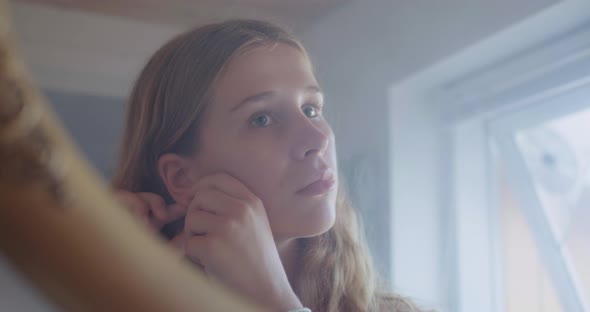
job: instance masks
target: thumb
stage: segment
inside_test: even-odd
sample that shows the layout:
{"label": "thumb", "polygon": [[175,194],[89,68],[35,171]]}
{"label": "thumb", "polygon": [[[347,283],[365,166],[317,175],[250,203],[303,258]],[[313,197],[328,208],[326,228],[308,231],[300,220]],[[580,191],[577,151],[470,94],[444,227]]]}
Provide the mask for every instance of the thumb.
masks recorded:
{"label": "thumb", "polygon": [[184,230],[177,235],[169,241],[169,245],[175,249],[180,255],[180,256],[184,257],[185,253],[185,245],[186,235]]}
{"label": "thumb", "polygon": [[187,212],[187,208],[183,205],[176,203],[175,203],[168,206],[167,207],[167,218],[166,223],[174,221],[180,218],[185,216]]}

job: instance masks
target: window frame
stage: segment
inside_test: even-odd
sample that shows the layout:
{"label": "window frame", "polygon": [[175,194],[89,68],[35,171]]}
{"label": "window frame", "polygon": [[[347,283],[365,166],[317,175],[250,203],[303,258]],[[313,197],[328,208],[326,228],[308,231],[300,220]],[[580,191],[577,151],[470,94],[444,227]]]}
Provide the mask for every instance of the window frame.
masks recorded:
{"label": "window frame", "polygon": [[[440,85],[437,95],[445,105],[440,114],[448,130],[448,141],[452,143],[443,152],[452,155],[446,165],[452,184],[441,186],[452,195],[445,210],[452,212],[454,220],[449,226],[455,233],[455,268],[456,272],[454,305],[457,311],[482,311],[482,305],[486,306],[485,311],[503,311],[502,250],[500,235],[500,219],[496,185],[497,179],[493,161],[493,153],[499,153],[507,163],[517,197],[521,203],[527,221],[530,225],[542,259],[547,266],[564,311],[588,311],[588,306],[580,292],[579,284],[571,271],[571,265],[563,253],[555,253],[555,240],[537,199],[524,163],[511,136],[519,128],[572,112],[586,106],[581,101],[572,99],[582,96],[590,86],[590,25],[584,25],[575,30],[478,71]],[[472,226],[475,221],[479,227]]]}
{"label": "window frame", "polygon": [[510,182],[534,237],[536,246],[554,284],[564,311],[588,311],[588,305],[582,293],[582,289],[574,271],[571,261],[560,245],[559,240],[556,236],[550,221],[536,192],[534,182],[528,171],[525,161],[517,146],[515,135],[519,130],[529,128],[549,121],[590,107],[590,94],[590,81],[582,85],[564,89],[561,93],[545,98],[526,108],[492,119],[489,124],[490,133],[496,144],[506,167]]}

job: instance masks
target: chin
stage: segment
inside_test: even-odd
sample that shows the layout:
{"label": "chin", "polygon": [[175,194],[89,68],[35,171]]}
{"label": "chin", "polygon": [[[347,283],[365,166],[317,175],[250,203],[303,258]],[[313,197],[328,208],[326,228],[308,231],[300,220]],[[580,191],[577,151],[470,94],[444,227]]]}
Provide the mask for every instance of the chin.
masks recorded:
{"label": "chin", "polygon": [[318,236],[323,234],[329,231],[333,226],[335,222],[335,217],[331,222],[327,222],[321,225],[319,225],[314,228],[309,229],[307,232],[300,236],[302,238],[306,238]]}
{"label": "chin", "polygon": [[336,217],[336,191],[323,197],[290,198],[287,204],[277,204],[282,209],[270,209],[269,218],[270,224],[276,239],[283,239],[306,238],[317,236],[327,232],[332,228],[335,223]]}
{"label": "chin", "polygon": [[326,203],[322,205],[314,207],[303,216],[298,223],[298,229],[293,229],[298,232],[298,237],[314,237],[325,233],[331,229],[335,223],[336,215],[335,203]]}

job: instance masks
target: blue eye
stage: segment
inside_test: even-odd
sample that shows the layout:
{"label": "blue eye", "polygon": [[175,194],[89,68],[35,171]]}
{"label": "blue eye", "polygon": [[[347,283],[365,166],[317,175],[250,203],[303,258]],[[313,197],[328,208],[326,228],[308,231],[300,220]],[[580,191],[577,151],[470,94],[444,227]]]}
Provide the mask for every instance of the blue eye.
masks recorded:
{"label": "blue eye", "polygon": [[256,127],[266,127],[271,124],[272,119],[268,113],[262,113],[264,114],[260,114],[251,119],[250,124]]}
{"label": "blue eye", "polygon": [[303,109],[304,114],[309,118],[313,118],[318,116],[318,108],[314,106],[310,105],[309,106],[305,106]]}

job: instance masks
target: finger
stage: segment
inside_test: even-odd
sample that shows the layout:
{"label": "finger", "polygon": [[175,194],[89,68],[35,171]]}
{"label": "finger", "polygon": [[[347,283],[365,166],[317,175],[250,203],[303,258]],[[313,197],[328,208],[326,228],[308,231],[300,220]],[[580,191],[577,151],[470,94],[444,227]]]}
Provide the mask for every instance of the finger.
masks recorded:
{"label": "finger", "polygon": [[201,266],[207,266],[206,259],[207,261],[208,247],[209,244],[208,239],[210,239],[206,236],[196,236],[195,235],[186,237],[184,245],[184,251],[187,258]]}
{"label": "finger", "polygon": [[173,221],[163,225],[160,228],[160,233],[168,240],[170,240],[183,231],[185,222],[185,217],[183,216]]}
{"label": "finger", "polygon": [[187,214],[187,207],[183,205],[174,203],[174,204],[169,205],[166,207],[167,213],[167,218],[165,221],[165,223],[171,222],[183,217]]}
{"label": "finger", "polygon": [[187,215],[196,210],[203,210],[216,215],[230,215],[236,207],[245,205],[245,201],[230,196],[223,192],[216,189],[203,189],[197,192],[190,204]]}
{"label": "finger", "polygon": [[185,231],[182,231],[177,235],[169,241],[169,245],[171,246],[183,256],[185,255],[185,251],[184,249],[187,236]]}
{"label": "finger", "polygon": [[209,233],[214,233],[217,229],[221,228],[224,223],[224,217],[219,216],[211,213],[207,211],[199,210],[192,210],[187,213],[185,220],[184,231],[188,236],[201,235],[205,235]]}
{"label": "finger", "polygon": [[116,196],[125,207],[129,211],[134,215],[145,220],[149,222],[148,218],[149,205],[141,198],[134,193],[120,190],[116,192]]}
{"label": "finger", "polygon": [[[155,215],[152,216],[152,223],[157,229],[163,230],[163,227],[167,227],[171,224],[177,223],[179,220],[183,219],[187,212],[187,208],[185,206],[178,204],[171,204],[166,207],[166,216],[162,219]],[[180,225],[182,229],[183,221]],[[172,227],[177,228],[177,225]],[[177,233],[172,233],[175,234]]]}
{"label": "finger", "polygon": [[159,194],[145,192],[141,192],[136,194],[147,203],[152,214],[156,219],[160,220],[165,223],[168,218],[167,206],[165,200]]}
{"label": "finger", "polygon": [[197,183],[197,188],[213,188],[225,193],[230,196],[240,199],[247,200],[251,200],[257,198],[249,188],[243,183],[236,178],[226,173],[215,173],[217,174],[210,175],[203,178]]}
{"label": "finger", "polygon": [[[186,214],[187,208],[182,205],[174,203],[170,205],[166,205],[163,197],[153,193],[137,193],[140,197],[149,203],[151,212],[150,217],[150,224],[156,229],[162,229],[162,227],[168,224],[173,223],[178,220],[183,218]],[[185,224],[182,219],[181,225]]]}
{"label": "finger", "polygon": [[151,223],[149,216],[149,205],[147,204],[142,201],[136,203],[129,206],[128,207],[129,211],[136,217],[146,223],[146,225],[150,225]]}

